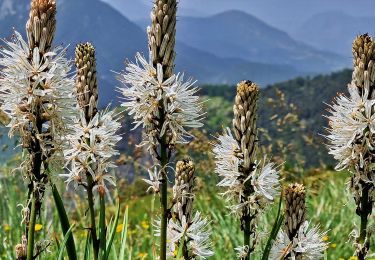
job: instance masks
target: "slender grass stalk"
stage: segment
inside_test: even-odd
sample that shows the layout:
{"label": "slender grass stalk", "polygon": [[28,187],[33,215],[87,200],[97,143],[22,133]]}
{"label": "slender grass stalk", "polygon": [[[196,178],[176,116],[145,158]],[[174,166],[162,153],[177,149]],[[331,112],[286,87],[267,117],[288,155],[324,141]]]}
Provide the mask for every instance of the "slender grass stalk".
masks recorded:
{"label": "slender grass stalk", "polygon": [[161,168],[162,166],[161,175],[162,176],[161,183],[161,191],[160,196],[162,216],[161,217],[161,224],[160,247],[161,245],[160,252],[160,259],[162,260],[166,260],[167,244],[167,227],[169,211],[168,206],[168,190],[167,192],[168,187],[166,167],[168,163],[167,148],[166,139],[164,135],[160,144],[161,154],[160,152],[161,158]]}
{"label": "slender grass stalk", "polygon": [[27,260],[31,260],[34,259],[34,237],[35,233],[36,215],[37,211],[36,206],[37,200],[34,193],[33,195],[32,193],[31,202],[31,208],[29,226],[28,230],[27,249]]}

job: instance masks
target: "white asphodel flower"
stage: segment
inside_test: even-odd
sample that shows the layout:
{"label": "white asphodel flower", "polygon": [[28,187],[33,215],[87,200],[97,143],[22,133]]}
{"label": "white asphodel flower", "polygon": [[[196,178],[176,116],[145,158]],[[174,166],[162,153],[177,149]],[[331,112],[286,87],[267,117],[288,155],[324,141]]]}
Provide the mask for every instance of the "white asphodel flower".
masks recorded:
{"label": "white asphodel flower", "polygon": [[[239,170],[240,165],[243,164],[242,154],[240,152],[240,148],[237,142],[234,138],[229,128],[227,128],[223,135],[218,137],[218,141],[213,150],[216,162],[216,172],[222,179],[218,184],[218,186],[222,187],[226,190],[221,194],[225,196],[230,205],[228,206],[231,210],[232,213],[240,216],[246,208],[248,212],[252,209],[259,209],[264,206],[267,202],[272,202],[274,198],[279,192],[279,172],[275,164],[267,161],[266,157],[262,160],[258,162],[255,162],[255,166],[251,173],[247,176],[244,176]],[[245,198],[244,191],[246,182],[250,182],[254,189],[254,193]]]}
{"label": "white asphodel flower", "polygon": [[235,248],[236,253],[237,252],[236,256],[237,254],[238,259],[243,259],[247,257],[248,255],[249,250],[249,246],[247,245],[243,246],[240,246]]}
{"label": "white asphodel flower", "polygon": [[[212,244],[210,238],[211,233],[209,230],[209,222],[207,218],[202,218],[201,214],[200,212],[196,212],[193,219],[188,223],[185,216],[183,216],[181,222],[173,219],[169,220],[167,227],[167,236],[169,252],[169,256],[175,256],[177,245],[183,240],[187,243],[187,247],[188,251],[191,256],[198,257],[204,259],[208,257],[213,255],[215,253],[211,250]],[[160,237],[160,221],[157,221],[155,227],[156,225],[156,230],[155,235]]]}
{"label": "white asphodel flower", "polygon": [[276,260],[282,259],[289,255],[293,260],[297,255],[301,255],[303,259],[322,259],[324,256],[324,252],[327,248],[328,244],[322,240],[326,233],[327,232],[320,232],[318,227],[309,228],[309,222],[305,221],[301,226],[298,231],[296,237],[290,240],[287,234],[282,230],[280,231],[274,244],[271,251],[270,258]]}
{"label": "white asphodel flower", "polygon": [[257,194],[269,201],[273,201],[275,196],[279,194],[280,183],[279,178],[279,173],[275,164],[271,162],[267,162],[266,156],[264,159],[256,164],[256,167],[252,174],[251,182],[254,188],[256,194]]}
{"label": "white asphodel flower", "polygon": [[160,171],[155,165],[154,169],[148,169],[149,177],[149,179],[141,179],[149,185],[147,192],[150,190],[153,190],[153,192],[158,193],[160,190],[160,186],[161,182],[160,181],[162,178],[160,172]]}
{"label": "white asphodel flower", "polygon": [[13,41],[4,41],[5,45],[0,51],[0,67],[2,67],[0,74],[0,108],[8,115],[11,120],[8,125],[10,128],[10,136],[17,132],[23,135],[23,132],[30,128],[30,122],[36,124],[33,114],[40,114],[43,122],[48,122],[47,126],[53,136],[54,144],[46,143],[47,138],[41,142],[42,150],[49,146],[53,145],[55,150],[58,148],[59,137],[63,136],[66,131],[66,125],[70,124],[75,116],[74,80],[69,75],[71,68],[71,63],[65,57],[65,49],[58,47],[46,53],[41,58],[38,47],[30,51],[27,44],[19,33],[15,32]]}
{"label": "white asphodel flower", "polygon": [[349,85],[348,88],[350,96],[339,95],[336,99],[334,104],[330,106],[329,115],[327,117],[329,121],[329,125],[328,129],[329,133],[326,137],[329,141],[329,153],[333,155],[338,162],[336,167],[338,170],[348,168],[355,166],[364,167],[364,156],[368,151],[373,149],[373,145],[370,135],[375,134],[375,115],[374,111],[375,100],[368,99],[368,91],[366,87],[362,96],[359,95],[357,87],[353,85]]}
{"label": "white asphodel flower", "polygon": [[[191,137],[186,128],[196,128],[202,126],[202,104],[196,94],[198,90],[191,80],[185,82],[182,75],[173,75],[164,81],[163,76],[163,68],[160,63],[155,67],[145,59],[139,52],[136,56],[136,63],[129,63],[126,68],[124,74],[120,75],[119,80],[123,83],[124,87],[119,89],[123,96],[123,101],[122,105],[134,119],[135,128],[139,127],[155,129],[161,116],[160,113],[161,104],[164,108],[165,112],[163,125],[159,127],[160,131],[159,135],[161,136],[167,133],[172,143],[183,143],[188,141],[188,137]],[[143,143],[148,143],[153,141],[147,138]]]}
{"label": "white asphodel flower", "polygon": [[80,118],[77,118],[75,124],[70,128],[71,132],[66,138],[67,138],[69,145],[64,152],[65,157],[67,162],[66,166],[70,165],[70,169],[68,174],[63,174],[60,176],[68,178],[66,181],[68,184],[73,181],[79,184],[86,184],[85,174],[87,173],[91,174],[93,179],[95,182],[95,188],[102,187],[106,189],[106,182],[115,186],[114,177],[109,174],[110,169],[115,167],[111,160],[113,156],[118,155],[118,151],[116,149],[116,144],[122,139],[117,133],[121,126],[121,125],[118,121],[118,117],[114,111],[109,111],[107,108],[106,110],[99,112],[92,118],[90,122],[87,122],[83,111],[81,111]]}

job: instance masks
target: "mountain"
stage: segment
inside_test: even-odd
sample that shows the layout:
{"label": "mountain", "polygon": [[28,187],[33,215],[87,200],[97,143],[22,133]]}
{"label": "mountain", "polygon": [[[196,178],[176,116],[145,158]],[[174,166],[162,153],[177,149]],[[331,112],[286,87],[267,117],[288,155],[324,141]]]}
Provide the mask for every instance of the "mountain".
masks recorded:
{"label": "mountain", "polygon": [[323,51],[319,51],[301,42],[295,41],[286,33],[268,25],[255,17],[244,12],[232,10],[221,13],[213,16],[201,18],[197,17],[180,17],[178,27],[177,39],[198,49],[213,53],[218,56],[226,58],[241,58],[249,61],[292,66],[306,72],[325,73],[342,68],[350,64],[350,60],[333,53]]}
{"label": "mountain", "polygon": [[[132,60],[137,51],[147,53],[147,41],[146,33],[139,26],[132,22],[106,3],[98,0],[60,0],[58,8],[56,44],[70,45],[68,55],[73,58],[74,47],[77,43],[89,41],[95,45],[97,53],[98,73],[100,84],[100,101],[102,105],[118,101],[115,89],[119,84],[115,78],[115,74],[111,71],[123,71],[125,58]],[[263,85],[287,79],[302,74],[291,66],[272,65],[250,62],[240,58],[228,58],[218,57],[214,54],[193,48],[185,43],[177,42],[177,52],[176,69],[194,77],[201,83],[232,83],[244,78],[249,78]],[[0,27],[1,37],[11,36],[13,27],[20,32],[24,32],[24,26],[28,13],[29,0],[19,0],[16,5],[14,1],[6,0],[0,0]]]}
{"label": "mountain", "polygon": [[313,16],[298,28],[292,35],[295,38],[304,40],[316,48],[322,49],[338,53],[347,57],[351,55],[351,45],[356,35],[364,33],[369,33],[374,36],[375,32],[375,17],[354,17],[342,12],[335,12],[331,11],[318,14]]}
{"label": "mountain", "polygon": [[[327,120],[323,115],[327,115],[328,104],[331,104],[337,93],[347,93],[347,84],[351,81],[352,71],[348,69],[338,72],[332,73],[328,75],[321,75],[313,77],[300,77],[290,80],[270,85],[261,90],[260,95],[258,109],[259,114],[258,121],[259,126],[262,130],[259,137],[261,145],[273,144],[273,153],[277,154],[284,153],[288,158],[288,162],[296,162],[296,155],[304,162],[301,166],[307,168],[314,167],[318,167],[324,164],[329,166],[333,166],[334,162],[332,158],[328,153],[325,145],[327,142],[322,135],[326,134]],[[222,132],[222,125],[230,125],[231,122],[233,101],[236,93],[235,87],[230,85],[208,85],[202,87],[199,94],[203,96],[208,96],[207,107],[207,114],[205,122],[204,121],[206,130],[213,134],[218,132]],[[278,144],[284,143],[286,149],[283,152],[278,150]],[[298,115],[298,120],[293,122],[293,114]],[[214,99],[214,103],[209,102]],[[216,112],[220,109],[220,113]]]}

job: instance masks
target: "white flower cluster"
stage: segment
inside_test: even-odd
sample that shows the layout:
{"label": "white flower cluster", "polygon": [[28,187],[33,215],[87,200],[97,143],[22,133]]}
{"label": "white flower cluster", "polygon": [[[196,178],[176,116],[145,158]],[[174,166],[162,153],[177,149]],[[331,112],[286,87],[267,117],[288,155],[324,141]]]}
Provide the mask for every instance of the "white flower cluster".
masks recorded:
{"label": "white flower cluster", "polygon": [[374,140],[373,135],[375,132],[375,115],[374,110],[375,100],[369,98],[369,86],[363,88],[363,93],[360,95],[356,86],[353,83],[348,86],[349,94],[349,98],[343,95],[339,95],[329,111],[331,113],[328,117],[329,121],[329,135],[326,136],[330,142],[329,147],[329,153],[333,155],[336,160],[338,160],[337,169],[342,169],[354,167],[358,167],[363,168],[365,165],[365,155],[369,152],[374,149]]}
{"label": "white flower cluster", "polygon": [[322,240],[326,233],[327,232],[321,233],[317,227],[313,227],[309,229],[309,222],[305,221],[300,227],[297,234],[295,238],[291,241],[286,233],[282,229],[278,234],[277,238],[271,250],[270,259],[278,260],[281,259],[286,259],[285,257],[289,256],[288,260],[289,259],[296,259],[297,254],[304,259],[310,260],[317,259],[322,259],[324,256],[324,252],[327,248],[327,243]]}
{"label": "white flower cluster", "polygon": [[[183,143],[188,141],[191,134],[187,132],[186,128],[202,127],[202,106],[198,96],[195,95],[198,90],[194,85],[195,83],[190,80],[185,82],[182,75],[173,75],[169,78],[165,80],[163,76],[163,67],[159,63],[156,68],[139,53],[136,56],[136,63],[129,63],[126,68],[125,73],[120,76],[120,80],[125,87],[120,89],[124,97],[124,101],[122,105],[128,110],[129,115],[133,116],[135,123],[135,128],[143,125],[149,138],[143,143],[152,146],[157,144],[157,139],[166,134],[168,139],[169,144]],[[162,126],[158,125],[162,117],[164,120]],[[165,113],[161,114],[161,107],[164,109]]]}
{"label": "white flower cluster", "polygon": [[[0,109],[4,111],[11,119],[9,124],[10,130],[9,135],[11,136],[17,132],[24,136],[28,134],[28,131],[36,131],[36,125],[42,122],[44,131],[47,127],[53,138],[40,138],[43,151],[47,146],[52,147],[56,150],[61,137],[66,131],[66,126],[71,122],[75,115],[74,81],[69,75],[71,68],[71,64],[65,57],[65,50],[60,47],[46,53],[41,56],[37,47],[31,50],[18,32],[16,32],[12,41],[5,41],[5,48],[0,49],[0,67],[2,67],[0,78]],[[46,143],[47,140],[53,140],[54,144]],[[34,117],[38,114],[41,118],[37,119]],[[31,125],[34,129],[30,129]]]}
{"label": "white flower cluster", "polygon": [[[269,202],[273,201],[275,196],[279,193],[279,173],[273,162],[267,162],[266,158],[259,162],[256,162],[254,169],[248,176],[244,177],[239,169],[243,162],[243,156],[240,152],[240,148],[237,142],[234,138],[229,128],[222,135],[218,137],[218,141],[213,150],[216,161],[216,172],[222,179],[217,185],[223,187],[227,190],[223,194],[233,205],[229,206],[233,213],[240,216],[245,211],[250,212],[250,209],[261,209]],[[247,197],[245,203],[243,200],[244,196],[244,183],[249,181],[253,187],[254,192],[251,196]]]}
{"label": "white flower cluster", "polygon": [[[215,253],[211,250],[212,244],[210,238],[211,233],[209,230],[209,222],[207,218],[202,218],[200,212],[196,212],[193,219],[188,223],[184,215],[181,222],[173,219],[169,220],[167,228],[167,236],[169,256],[174,258],[179,249],[179,242],[185,241],[189,254],[194,257],[198,257],[204,259],[208,257],[213,255]],[[160,236],[160,221],[156,221],[156,231],[155,236]]]}
{"label": "white flower cluster", "polygon": [[75,186],[79,184],[87,185],[85,178],[86,174],[91,174],[95,184],[94,189],[98,189],[100,187],[106,188],[106,182],[107,182],[115,186],[114,177],[109,174],[109,170],[115,167],[111,160],[113,156],[118,154],[118,152],[115,148],[117,142],[121,140],[121,137],[115,133],[120,129],[121,125],[118,121],[114,111],[109,111],[107,108],[106,110],[99,112],[92,118],[90,122],[87,122],[83,111],[81,111],[80,118],[77,118],[75,123],[71,128],[71,133],[67,135],[67,139],[69,142],[69,147],[63,152],[67,161],[66,167],[70,164],[71,168],[68,174],[61,174],[61,176],[67,178],[66,182],[69,186],[69,183],[74,182]]}

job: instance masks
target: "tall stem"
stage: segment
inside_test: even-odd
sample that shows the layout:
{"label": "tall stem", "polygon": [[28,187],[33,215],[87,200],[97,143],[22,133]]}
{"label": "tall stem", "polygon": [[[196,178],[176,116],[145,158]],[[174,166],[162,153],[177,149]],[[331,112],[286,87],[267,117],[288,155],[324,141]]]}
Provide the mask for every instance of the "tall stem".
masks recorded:
{"label": "tall stem", "polygon": [[93,186],[93,181],[92,177],[90,173],[87,173],[87,181],[88,179],[87,192],[88,198],[89,208],[91,223],[91,232],[92,242],[94,253],[94,259],[96,260],[98,259],[99,245],[99,241],[97,237],[96,229],[95,216],[94,205]]}
{"label": "tall stem", "polygon": [[161,198],[160,196],[161,204],[162,217],[161,220],[161,236],[160,240],[161,246],[160,259],[162,260],[166,260],[166,255],[167,233],[168,212],[167,197],[167,190],[168,186],[167,179],[167,174],[166,167],[168,163],[167,144],[165,134],[161,139],[160,147],[161,151],[160,153],[162,170],[161,171],[162,176],[161,187]]}
{"label": "tall stem", "polygon": [[244,223],[244,246],[248,246],[249,248],[247,256],[242,260],[249,260],[250,258],[250,248],[251,226],[251,218],[249,216],[245,216]]}
{"label": "tall stem", "polygon": [[34,255],[34,235],[35,231],[36,213],[36,194],[34,193],[32,194],[31,203],[31,209],[29,225],[28,232],[27,252],[27,260],[32,260]]}
{"label": "tall stem", "polygon": [[368,218],[372,211],[372,202],[370,196],[369,198],[369,193],[371,189],[371,184],[366,183],[362,181],[362,188],[363,186],[359,209],[357,213],[360,217],[360,234],[358,240],[359,243],[361,247],[359,251],[358,249],[357,255],[359,260],[364,260],[370,247],[370,239],[371,238],[367,238],[367,233]]}

